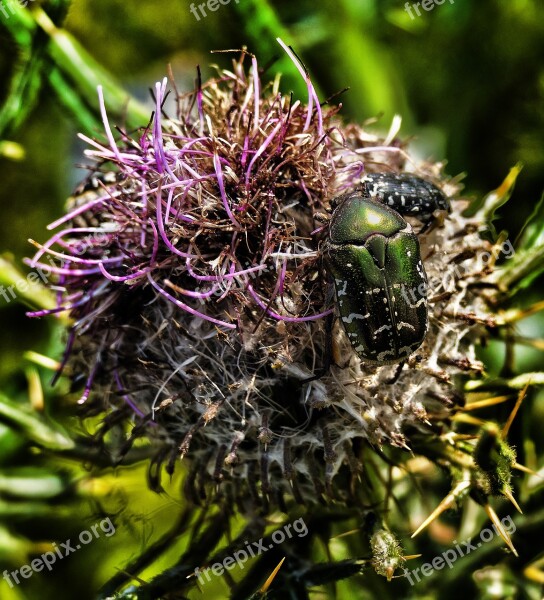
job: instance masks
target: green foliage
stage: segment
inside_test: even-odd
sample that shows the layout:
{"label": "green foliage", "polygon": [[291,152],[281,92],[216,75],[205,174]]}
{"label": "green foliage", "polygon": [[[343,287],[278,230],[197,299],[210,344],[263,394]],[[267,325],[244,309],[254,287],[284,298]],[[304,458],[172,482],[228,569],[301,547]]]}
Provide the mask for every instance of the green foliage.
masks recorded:
{"label": "green foliage", "polygon": [[[505,301],[500,315],[512,325],[511,336],[493,340],[485,362],[501,375],[466,382],[466,391],[504,393],[544,383],[541,364],[529,372],[512,357],[521,344],[542,351],[543,323],[535,320],[531,340],[520,338],[517,329],[539,300],[544,267],[543,214],[544,48],[544,12],[539,0],[448,2],[412,19],[399,1],[345,0],[324,3],[258,0],[233,0],[197,22],[186,4],[151,0],[131,4],[121,0],[51,0],[24,6],[12,0],[9,18],[0,13],[1,54],[0,169],[3,218],[2,250],[13,249],[19,262],[29,237],[41,240],[44,223],[58,212],[80,175],[73,176],[73,163],[81,161],[80,151],[71,147],[77,130],[92,135],[102,126],[95,87],[102,84],[111,122],[130,129],[147,125],[153,108],[145,103],[149,83],[162,78],[170,61],[180,89],[192,89],[197,62],[206,71],[210,62],[228,65],[229,55],[209,55],[209,51],[246,46],[274,73],[285,72],[284,85],[302,99],[307,89],[290,62],[283,58],[276,37],[292,45],[317,83],[321,101],[349,87],[340,98],[346,120],[380,119],[374,126],[386,131],[395,113],[403,116],[402,134],[411,133],[422,156],[449,160],[447,171],[454,177],[465,171],[467,194],[473,197],[494,189],[480,208],[500,231],[506,227],[517,251],[487,283],[502,286]],[[167,494],[142,493],[148,447],[137,448],[132,460],[137,466],[124,466],[113,472],[115,460],[96,455],[85,443],[87,429],[97,431],[99,423],[81,425],[70,416],[74,398],[62,380],[58,390],[49,389],[50,372],[40,364],[46,410],[29,391],[23,351],[32,346],[60,358],[60,327],[22,329],[26,304],[50,308],[53,298],[39,283],[8,304],[0,298],[0,325],[6,340],[0,374],[5,391],[0,397],[0,561],[4,568],[15,569],[44,551],[43,541],[61,541],[78,533],[105,511],[118,514],[123,527],[116,545],[90,547],[55,571],[12,589],[0,580],[0,595],[5,599],[94,598],[101,585],[104,597],[139,577],[150,582],[153,591],[186,581],[191,560],[204,564],[228,553],[232,540],[261,537],[261,530],[248,531],[231,515],[191,515],[180,500],[180,479],[164,483]],[[461,506],[466,490],[458,498],[460,512],[449,513],[416,545],[408,535],[447,493],[447,480],[429,465],[412,465],[414,475],[401,477],[391,465],[403,463],[397,451],[384,451],[384,465],[376,466],[374,454],[366,451],[363,478],[381,501],[394,487],[400,506],[393,499],[386,521],[404,536],[400,541],[385,529],[373,534],[348,511],[333,516],[317,514],[309,526],[314,535],[289,549],[299,568],[281,567],[277,595],[273,586],[266,596],[257,591],[282,558],[277,552],[232,574],[239,585],[239,597],[308,597],[305,587],[321,585],[328,597],[351,598],[499,597],[540,598],[538,578],[528,579],[524,573],[541,552],[544,524],[542,483],[534,478],[511,477],[515,457],[537,470],[542,464],[542,395],[531,394],[506,443],[493,425],[482,428],[474,455],[486,494],[515,490],[528,510],[516,522],[523,548],[522,559],[504,558],[501,540],[493,540],[455,565],[410,589],[402,579],[388,582],[368,568],[374,557],[383,556],[376,571],[388,577],[387,560],[404,561],[400,545],[433,558],[457,540],[477,534],[484,524],[482,515]],[[425,454],[452,476],[454,486],[466,480],[470,452],[441,453],[427,445]],[[0,260],[0,285],[24,284],[25,277],[10,256]],[[228,586],[220,579],[203,587],[203,597],[227,597]],[[504,194],[495,189],[511,167],[520,162]],[[425,475],[425,494],[414,493],[411,483]],[[499,406],[485,415],[499,421],[506,416]],[[349,528],[360,530],[360,535],[335,539]],[[141,598],[130,586],[122,597]],[[470,438],[473,431],[460,424],[459,431]],[[228,521],[236,531],[224,531]]]}

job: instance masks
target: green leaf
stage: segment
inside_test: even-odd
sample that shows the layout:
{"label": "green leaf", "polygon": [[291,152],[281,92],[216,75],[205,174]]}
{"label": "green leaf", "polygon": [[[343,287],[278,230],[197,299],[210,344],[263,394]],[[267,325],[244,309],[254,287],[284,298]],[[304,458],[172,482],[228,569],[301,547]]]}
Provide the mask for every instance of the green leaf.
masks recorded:
{"label": "green leaf", "polygon": [[53,450],[69,450],[75,447],[74,441],[56,425],[55,427],[49,424],[39,415],[29,407],[12,401],[2,394],[0,394],[0,419],[6,421],[16,429],[20,431],[24,434],[32,441],[43,447]]}
{"label": "green leaf", "polygon": [[544,191],[536,204],[532,212],[525,222],[514,244],[515,247],[522,249],[528,249],[544,243]]}
{"label": "green leaf", "polygon": [[64,478],[57,474],[48,472],[44,469],[36,467],[20,467],[12,469],[4,469],[0,475],[0,493],[23,498],[40,499],[46,499],[55,497],[63,493],[69,484]]}
{"label": "green leaf", "polygon": [[510,199],[517,178],[523,166],[520,162],[511,168],[508,174],[500,186],[486,195],[483,200],[483,204],[476,213],[475,218],[488,223],[491,241],[495,240],[497,236],[496,231],[492,223],[493,220],[497,218],[495,215],[496,211]]}
{"label": "green leaf", "polygon": [[[40,275],[36,272],[31,272],[26,276],[17,269],[9,255],[5,254],[0,256],[0,294],[9,301],[14,300],[19,301],[33,308],[51,309],[56,307],[56,301],[54,296],[43,284],[40,280]],[[47,275],[43,272],[42,280],[47,281]],[[66,318],[61,316],[62,319]]]}
{"label": "green leaf", "polygon": [[520,250],[485,280],[497,284],[504,290],[508,290],[509,297],[530,286],[534,280],[540,276],[544,271],[544,244],[525,250]]}
{"label": "green leaf", "polygon": [[8,134],[17,129],[30,113],[36,104],[42,81],[41,73],[44,66],[44,53],[45,45],[34,36],[24,45],[20,46],[10,82],[8,94],[0,113],[0,137]]}
{"label": "green leaf", "polygon": [[18,47],[19,59],[9,86],[8,97],[0,113],[0,133],[20,126],[35,105],[45,72],[61,103],[70,110],[81,128],[88,134],[94,134],[97,129],[102,129],[102,122],[97,99],[97,86],[102,85],[109,112],[118,120],[122,118],[127,129],[136,129],[148,123],[151,111],[126,92],[113,76],[97,62],[69,32],[56,26],[49,16],[36,5],[29,11],[13,1],[13,14],[5,21],[9,31]]}
{"label": "green leaf", "polygon": [[[120,85],[113,76],[96,61],[70,33],[65,30],[56,27],[43,10],[37,9],[32,11],[37,23],[49,37],[49,54],[55,64],[76,87],[83,100],[90,106],[97,106],[97,86],[102,85],[108,108],[117,118],[125,114],[125,123],[128,128],[138,128],[146,125],[150,118],[150,110],[131,97]],[[57,89],[57,93],[67,93],[62,89]]]}

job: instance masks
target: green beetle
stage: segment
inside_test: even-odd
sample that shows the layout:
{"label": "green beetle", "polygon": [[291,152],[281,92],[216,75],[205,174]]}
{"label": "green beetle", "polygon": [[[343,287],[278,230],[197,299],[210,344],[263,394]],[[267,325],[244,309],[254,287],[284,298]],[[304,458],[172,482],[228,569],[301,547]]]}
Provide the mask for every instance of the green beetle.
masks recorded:
{"label": "green beetle", "polygon": [[333,201],[334,208],[324,248],[324,257],[329,270],[334,278],[339,314],[348,337],[357,354],[366,361],[382,364],[395,363],[405,359],[418,349],[425,337],[428,327],[427,290],[427,278],[421,258],[418,238],[410,226],[396,211],[372,198],[367,191],[363,186]]}

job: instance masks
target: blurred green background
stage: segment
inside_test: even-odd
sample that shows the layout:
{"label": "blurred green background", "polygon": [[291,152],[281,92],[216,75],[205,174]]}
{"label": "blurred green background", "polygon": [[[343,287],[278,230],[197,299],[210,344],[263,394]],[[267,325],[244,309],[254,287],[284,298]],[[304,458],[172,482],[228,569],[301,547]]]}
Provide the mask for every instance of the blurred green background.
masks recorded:
{"label": "blurred green background", "polygon": [[[62,26],[135,97],[152,110],[149,88],[166,74],[170,63],[180,90],[193,88],[197,64],[201,65],[204,78],[212,74],[209,63],[230,64],[229,54],[210,55],[210,50],[246,47],[257,54],[261,66],[270,63],[270,77],[278,70],[286,73],[282,88],[305,98],[304,85],[283,56],[275,38],[279,36],[294,47],[306,65],[323,100],[348,87],[341,97],[343,119],[361,122],[379,116],[375,128],[387,129],[395,113],[403,116],[402,136],[412,136],[418,156],[447,161],[446,172],[453,176],[464,173],[465,193],[476,198],[497,187],[515,163],[524,163],[511,201],[502,209],[498,229],[508,228],[512,240],[542,195],[544,184],[544,5],[541,0],[449,0],[411,18],[402,1],[386,0],[283,1],[233,0],[197,20],[190,9],[190,2],[158,0],[75,0],[71,2],[28,2],[29,9],[43,5],[57,25]],[[33,254],[27,239],[46,240],[45,226],[62,212],[65,200],[85,173],[75,165],[82,163],[82,146],[75,133],[92,128],[59,96],[47,75],[53,72],[46,36],[36,36],[30,45],[23,24],[17,26],[11,0],[0,0],[0,94],[3,101],[13,96],[12,83],[32,59],[44,77],[39,86],[19,93],[21,121],[2,120],[2,138],[19,145],[0,147],[1,252],[12,252],[18,267],[22,258]],[[34,577],[12,591],[0,580],[0,598],[92,598],[92,591],[130,554],[136,552],[180,511],[175,500],[163,500],[145,490],[144,470],[135,469],[102,481],[105,493],[113,490],[109,508],[113,511],[138,499],[132,524],[110,539],[102,538],[61,563],[46,579]],[[87,493],[88,476],[68,460],[65,466],[42,455],[35,458],[22,441],[14,439],[10,448],[6,437],[1,459],[4,467],[16,459],[21,466],[39,463],[60,479],[62,491],[40,500],[41,515],[29,523],[24,512],[11,515],[7,502],[4,510],[8,522],[20,523],[20,535],[36,540],[48,539],[54,531],[60,541],[98,521],[101,512]],[[29,383],[37,373],[46,383],[51,373],[41,367],[34,371],[22,354],[30,348],[59,358],[60,332],[49,322],[26,319],[24,304],[0,299],[0,379],[4,395],[17,399],[27,397]],[[3,542],[0,530],[0,560],[17,546],[13,528]],[[63,403],[49,400],[67,391],[62,386],[54,393],[45,385],[46,408],[61,410]],[[96,115],[97,97],[85,91],[88,114]],[[533,351],[526,357],[533,369],[541,362],[541,352]],[[122,123],[122,115],[113,112],[112,121]],[[534,326],[542,329],[542,319],[536,318]],[[70,427],[80,427],[76,419],[69,420]],[[20,557],[26,551],[21,537]]]}

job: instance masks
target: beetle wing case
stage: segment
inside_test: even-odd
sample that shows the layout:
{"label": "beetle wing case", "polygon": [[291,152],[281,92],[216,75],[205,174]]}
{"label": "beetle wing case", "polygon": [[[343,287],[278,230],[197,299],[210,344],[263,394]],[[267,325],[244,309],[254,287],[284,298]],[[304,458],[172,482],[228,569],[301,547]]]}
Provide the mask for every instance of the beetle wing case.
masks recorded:
{"label": "beetle wing case", "polygon": [[343,197],[333,213],[329,230],[329,238],[325,245],[325,259],[334,278],[340,316],[346,333],[357,354],[365,360],[384,364],[397,362],[406,358],[420,346],[426,334],[428,325],[426,294],[427,290],[427,280],[421,259],[418,239],[407,222],[396,212],[374,200],[363,196],[359,190]]}

